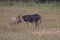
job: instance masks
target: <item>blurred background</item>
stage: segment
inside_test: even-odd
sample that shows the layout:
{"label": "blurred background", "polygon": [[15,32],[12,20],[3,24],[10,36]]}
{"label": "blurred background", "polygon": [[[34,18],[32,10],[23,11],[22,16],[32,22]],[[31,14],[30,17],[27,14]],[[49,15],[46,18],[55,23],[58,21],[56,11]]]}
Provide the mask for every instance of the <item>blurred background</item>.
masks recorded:
{"label": "blurred background", "polygon": [[60,7],[60,0],[0,0],[0,6],[13,6],[26,7],[39,7],[37,8],[42,7],[44,7],[42,6],[51,8],[54,7]]}
{"label": "blurred background", "polygon": [[[0,40],[60,40],[60,0],[0,0]],[[41,15],[41,21],[42,21],[40,25],[39,24],[39,28],[38,30],[38,26],[36,30],[35,29],[34,23],[29,23],[27,28],[27,24],[23,22],[16,25],[9,25],[9,23],[12,17],[16,17],[21,14],[22,12],[23,14],[21,15],[28,15],[33,14],[37,14]]]}

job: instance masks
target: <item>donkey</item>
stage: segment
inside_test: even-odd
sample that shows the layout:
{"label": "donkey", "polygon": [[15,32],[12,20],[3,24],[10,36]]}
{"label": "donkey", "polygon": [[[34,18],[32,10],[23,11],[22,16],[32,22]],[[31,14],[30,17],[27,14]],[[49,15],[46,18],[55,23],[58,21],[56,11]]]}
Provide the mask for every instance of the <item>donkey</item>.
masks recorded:
{"label": "donkey", "polygon": [[24,21],[28,24],[29,23],[35,23],[35,30],[37,26],[37,25],[39,22],[40,19],[40,25],[41,23],[41,16],[38,14],[33,14],[31,15],[22,15],[24,16],[19,15],[18,17],[14,17],[12,18],[12,22],[11,23],[15,24],[22,23],[20,22]]}

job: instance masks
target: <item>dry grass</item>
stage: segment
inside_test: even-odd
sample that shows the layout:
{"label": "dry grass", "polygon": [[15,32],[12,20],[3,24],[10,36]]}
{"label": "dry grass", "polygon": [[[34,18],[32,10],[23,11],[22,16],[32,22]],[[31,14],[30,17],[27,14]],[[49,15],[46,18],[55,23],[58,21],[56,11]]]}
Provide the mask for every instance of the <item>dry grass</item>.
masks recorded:
{"label": "dry grass", "polygon": [[[19,8],[15,7],[17,8],[13,7],[8,7],[10,8],[0,8],[0,40],[60,40],[59,36],[60,38],[59,32],[60,34],[60,29],[57,28],[60,28],[60,9],[43,9],[29,8]],[[42,19],[42,25],[41,23],[40,27],[38,31],[36,30],[34,30],[34,24],[29,24],[28,29],[27,27],[22,24],[24,23],[21,23],[17,25],[8,25],[9,22],[11,17],[14,16],[16,16],[20,14],[20,13],[24,13],[21,15],[32,14],[37,13],[41,15]],[[26,23],[25,24],[26,26]]]}

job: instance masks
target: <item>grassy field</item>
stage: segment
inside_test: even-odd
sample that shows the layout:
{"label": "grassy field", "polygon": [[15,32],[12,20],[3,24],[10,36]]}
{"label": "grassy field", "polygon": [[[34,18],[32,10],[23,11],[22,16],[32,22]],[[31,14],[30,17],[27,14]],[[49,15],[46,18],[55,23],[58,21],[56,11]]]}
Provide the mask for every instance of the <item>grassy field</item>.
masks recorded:
{"label": "grassy field", "polygon": [[60,6],[60,3],[53,3],[47,4],[49,3],[42,3],[44,4],[40,3],[34,3],[30,2],[26,3],[22,2],[12,2],[12,6],[10,2],[3,1],[5,2],[0,2],[0,7],[7,7],[5,6],[12,7],[10,6],[15,7],[21,7],[34,8],[43,9],[50,8],[48,9],[58,8],[59,10]]}
{"label": "grassy field", "polygon": [[[60,40],[59,36],[60,38],[60,9],[50,9],[46,8],[46,9],[32,8],[26,8],[20,7],[22,8],[18,7],[1,7],[0,10],[0,40]],[[34,24],[30,24],[30,22],[28,28],[25,22],[25,26],[22,24],[24,23],[22,23],[15,25],[9,25],[9,20],[10,22],[11,17],[16,16],[17,16],[21,13],[24,13],[21,15],[32,14],[36,14],[34,13],[40,14],[42,18],[42,22],[39,27],[39,30],[35,30],[34,28]]]}

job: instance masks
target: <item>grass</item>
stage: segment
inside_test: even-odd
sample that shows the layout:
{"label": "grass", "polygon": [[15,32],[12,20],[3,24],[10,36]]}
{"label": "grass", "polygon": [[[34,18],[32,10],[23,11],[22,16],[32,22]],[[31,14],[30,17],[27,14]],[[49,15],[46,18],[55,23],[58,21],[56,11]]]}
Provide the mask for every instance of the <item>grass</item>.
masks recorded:
{"label": "grass", "polygon": [[23,7],[28,8],[32,8],[45,9],[56,9],[54,8],[58,9],[57,8],[59,9],[60,7],[60,3],[49,3],[51,4],[45,3],[46,4],[39,3],[35,3],[27,2],[29,3],[17,2],[12,2],[12,6],[8,0],[8,2],[4,1],[6,2],[0,2],[0,7],[21,7],[19,8]]}
{"label": "grass", "polygon": [[[22,7],[21,9],[20,7],[2,7],[0,8],[0,40],[60,40],[59,36],[60,37],[59,33],[60,34],[60,31],[59,30],[60,30],[60,9],[38,9],[38,8],[24,8]],[[24,13],[22,15],[26,15],[26,14],[34,14],[34,13],[40,14],[42,18],[42,22],[41,25],[39,26],[39,30],[34,30],[34,24],[29,24],[28,29],[26,23],[25,23],[25,26],[23,25],[23,23],[21,23],[17,25],[8,25],[9,22],[11,17],[13,17],[13,16],[18,16],[20,13]],[[49,29],[51,33],[46,33],[49,32]],[[57,32],[56,34],[54,32]],[[53,31],[52,33],[51,30]],[[58,30],[59,32],[57,32]],[[55,30],[54,30],[55,27]],[[45,31],[45,30],[47,30]],[[46,32],[46,31],[48,31]],[[51,28],[52,28],[52,29]],[[51,30],[50,30],[51,29]],[[54,30],[54,31],[53,30]]]}

